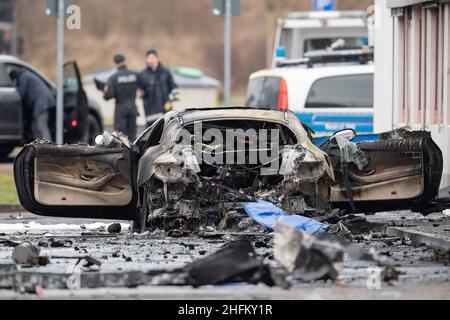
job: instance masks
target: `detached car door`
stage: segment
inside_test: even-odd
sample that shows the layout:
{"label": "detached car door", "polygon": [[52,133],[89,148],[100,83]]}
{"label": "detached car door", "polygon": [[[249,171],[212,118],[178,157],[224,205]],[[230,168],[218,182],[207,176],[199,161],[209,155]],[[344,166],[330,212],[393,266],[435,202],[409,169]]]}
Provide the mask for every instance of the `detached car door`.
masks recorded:
{"label": "detached car door", "polygon": [[24,147],[15,160],[14,171],[16,186],[20,201],[25,209],[35,214],[47,216],[116,219],[133,220],[136,208],[137,194],[135,184],[136,178],[136,164],[134,152],[124,145],[112,148],[81,146],[76,145],[68,146],[59,146],[52,144],[32,144]]}
{"label": "detached car door", "polygon": [[0,149],[14,146],[23,140],[23,112],[21,98],[16,88],[12,84],[7,71],[5,64],[0,63],[0,110],[1,114],[0,119]]}
{"label": "detached car door", "polygon": [[87,128],[87,119],[89,111],[87,95],[83,88],[79,69],[75,61],[69,61],[64,66],[64,116],[65,140],[70,143],[78,142],[82,138],[83,138]]}
{"label": "detached car door", "polygon": [[[348,148],[345,152],[353,157],[354,161],[343,164],[342,151],[335,142],[331,141],[320,148],[329,154],[335,173],[336,183],[331,189],[331,199],[334,206],[350,208],[358,212],[368,211],[373,212],[383,210],[408,209],[419,210],[427,206],[438,195],[443,169],[443,161],[442,152],[432,139],[430,133],[421,131],[412,132],[400,129],[392,132],[381,134],[379,140],[356,142],[357,149],[363,153],[356,154]],[[363,168],[357,166],[358,161],[361,165],[364,161]],[[361,160],[365,157],[366,161]]]}

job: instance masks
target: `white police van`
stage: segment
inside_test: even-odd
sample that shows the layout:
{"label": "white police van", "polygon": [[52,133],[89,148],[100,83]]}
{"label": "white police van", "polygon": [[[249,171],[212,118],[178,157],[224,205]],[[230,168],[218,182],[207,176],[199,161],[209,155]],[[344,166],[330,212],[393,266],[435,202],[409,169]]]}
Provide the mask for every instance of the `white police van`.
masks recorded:
{"label": "white police van", "polygon": [[285,59],[294,59],[303,58],[305,53],[314,50],[319,50],[327,48],[338,40],[345,42],[346,47],[359,48],[369,44],[370,33],[368,29],[367,11],[309,11],[304,12],[290,12],[287,17],[278,19],[272,63],[272,67],[275,67],[280,56],[281,51]]}
{"label": "white police van", "polygon": [[299,119],[315,131],[316,136],[326,136],[343,129],[348,128],[354,129],[358,134],[373,134],[373,79],[374,75],[373,54],[362,50],[338,50],[329,52],[308,52],[303,59],[279,61],[276,68],[256,72],[250,76],[247,92],[246,107],[265,107],[271,109],[285,110],[289,109],[295,113]]}

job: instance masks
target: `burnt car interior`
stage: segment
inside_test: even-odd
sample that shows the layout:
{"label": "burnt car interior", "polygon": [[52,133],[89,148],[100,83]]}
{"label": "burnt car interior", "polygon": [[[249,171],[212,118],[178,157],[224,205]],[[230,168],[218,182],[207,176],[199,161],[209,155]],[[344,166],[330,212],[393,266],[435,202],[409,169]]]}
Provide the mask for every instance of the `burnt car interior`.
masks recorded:
{"label": "burnt car interior", "polygon": [[[285,125],[271,121],[247,120],[213,120],[201,122],[201,132],[196,132],[196,123],[185,124],[184,129],[189,133],[188,144],[181,148],[174,147],[171,153],[182,155],[187,145],[189,150],[196,150],[202,153],[202,161],[196,169],[182,161],[194,161],[185,158],[177,163],[156,165],[154,177],[144,186],[143,203],[150,204],[146,209],[152,226],[166,230],[171,221],[186,222],[188,215],[192,224],[192,217],[207,219],[213,225],[219,225],[226,211],[235,210],[242,210],[242,203],[259,199],[265,199],[276,202],[281,201],[284,209],[293,212],[304,209],[305,205],[322,209],[329,208],[328,195],[323,163],[319,161],[301,162],[308,151],[301,147],[295,134]],[[229,142],[217,141],[212,137],[208,140],[207,131],[211,129],[225,138],[228,130],[233,130],[234,143],[231,150],[227,149]],[[277,161],[283,168],[283,155],[289,151],[295,156],[284,173],[276,165],[276,170],[270,170],[272,162]],[[273,137],[269,134],[265,140],[256,134],[264,129],[271,133],[274,128],[278,134]],[[270,155],[266,160],[250,155],[265,152]],[[279,145],[278,154],[274,155],[271,148],[272,143]],[[207,154],[215,159],[222,159],[222,164],[215,161],[208,161]],[[195,136],[205,137],[200,143],[196,142]],[[253,129],[254,135],[248,133],[247,129]],[[262,174],[262,169],[267,169],[266,173]],[[240,145],[239,141],[246,142]]]}
{"label": "burnt car interior", "polygon": [[[253,136],[244,136],[244,132],[235,131],[235,144],[231,150],[227,150],[228,144],[220,144],[212,140],[204,141],[202,146],[195,146],[192,139],[192,146],[194,149],[199,148],[204,152],[233,163],[221,166],[205,161],[200,165],[200,170],[199,177],[204,180],[215,180],[220,186],[222,183],[224,188],[250,188],[250,190],[262,189],[266,186],[272,188],[281,182],[284,178],[280,175],[261,176],[260,173],[263,167],[270,167],[274,155],[271,155],[271,143],[277,143],[281,149],[287,146],[295,146],[298,142],[294,134],[284,125],[269,122],[259,121],[250,121],[246,120],[240,121],[229,120],[225,121],[219,121],[203,122],[202,125],[203,132],[201,134],[204,138],[205,132],[209,129],[214,129],[219,131],[224,138],[228,129],[240,129],[244,131],[251,129],[255,130]],[[266,141],[259,140],[257,135],[260,130],[268,130],[268,132],[276,128],[280,134],[276,138],[280,141],[272,141],[271,137],[268,133]],[[251,158],[250,153],[259,151],[267,152],[270,156],[265,164],[260,157]],[[185,127],[194,137],[194,125],[192,124]],[[245,141],[245,145],[239,145],[239,141]]]}

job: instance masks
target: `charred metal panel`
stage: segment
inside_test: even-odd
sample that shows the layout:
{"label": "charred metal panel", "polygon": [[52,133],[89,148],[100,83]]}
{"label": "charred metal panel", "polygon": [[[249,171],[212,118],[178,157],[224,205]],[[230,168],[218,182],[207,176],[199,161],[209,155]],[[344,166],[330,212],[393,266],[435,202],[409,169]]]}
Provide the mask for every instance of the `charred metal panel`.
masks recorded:
{"label": "charred metal panel", "polygon": [[[16,186],[21,204],[27,210],[38,215],[70,217],[78,218],[80,217],[114,219],[133,219],[136,208],[137,198],[137,194],[135,185],[136,167],[130,164],[135,162],[133,152],[126,147],[113,149],[83,146],[58,146],[53,144],[41,143],[34,143],[36,144],[27,145],[16,158],[14,168]],[[125,205],[93,205],[86,203],[79,205],[69,205],[65,206],[60,203],[40,203],[36,197],[36,164],[40,159],[46,159],[51,162],[60,159],[82,165],[88,163],[101,163],[109,166],[115,170],[125,181],[121,183],[126,183],[130,185],[131,189],[130,201]]]}

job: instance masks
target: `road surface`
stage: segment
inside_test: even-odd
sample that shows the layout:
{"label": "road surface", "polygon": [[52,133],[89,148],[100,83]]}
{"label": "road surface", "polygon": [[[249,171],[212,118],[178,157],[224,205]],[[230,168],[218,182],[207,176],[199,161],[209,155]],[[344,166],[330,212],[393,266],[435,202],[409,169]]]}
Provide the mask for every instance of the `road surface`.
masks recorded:
{"label": "road surface", "polygon": [[[153,270],[179,268],[216,251],[237,236],[214,239],[192,238],[167,238],[160,232],[142,235],[132,234],[128,230],[129,222],[121,220],[122,232],[117,235],[111,235],[105,229],[112,221],[81,219],[67,219],[40,217],[27,213],[20,214],[0,214],[0,236],[17,242],[28,241],[42,245],[42,255],[63,257],[89,255],[97,258],[103,263],[98,270],[83,270],[93,277],[105,277],[97,283],[103,283],[110,287],[86,288],[78,290],[44,288],[37,294],[20,292],[20,285],[15,290],[0,289],[0,299],[106,299],[110,298],[133,299],[337,299],[450,299],[450,281],[449,254],[412,241],[407,237],[391,237],[371,232],[362,235],[358,241],[361,246],[374,251],[399,273],[398,279],[387,282],[383,281],[374,287],[370,285],[371,270],[378,267],[372,263],[352,260],[345,258],[337,281],[294,282],[290,289],[260,285],[234,284],[219,286],[209,286],[196,289],[189,287],[144,285],[133,288],[121,287],[129,280],[123,280],[136,272],[147,272]],[[436,213],[425,217],[419,214],[406,211],[390,213],[379,213],[365,217],[371,222],[383,223],[392,227],[405,227],[417,229],[437,229],[444,238],[450,231],[450,219],[441,213]],[[37,274],[62,277],[73,272],[75,261],[71,259],[51,259],[47,266],[20,270],[32,276]],[[0,269],[12,264],[12,247],[0,242]],[[273,249],[269,246],[257,246],[256,252],[270,264],[275,263],[271,254]],[[53,248],[44,246],[61,240],[72,240],[69,248]],[[0,279],[0,287],[6,283],[3,275]],[[269,233],[265,237],[272,237]]]}

